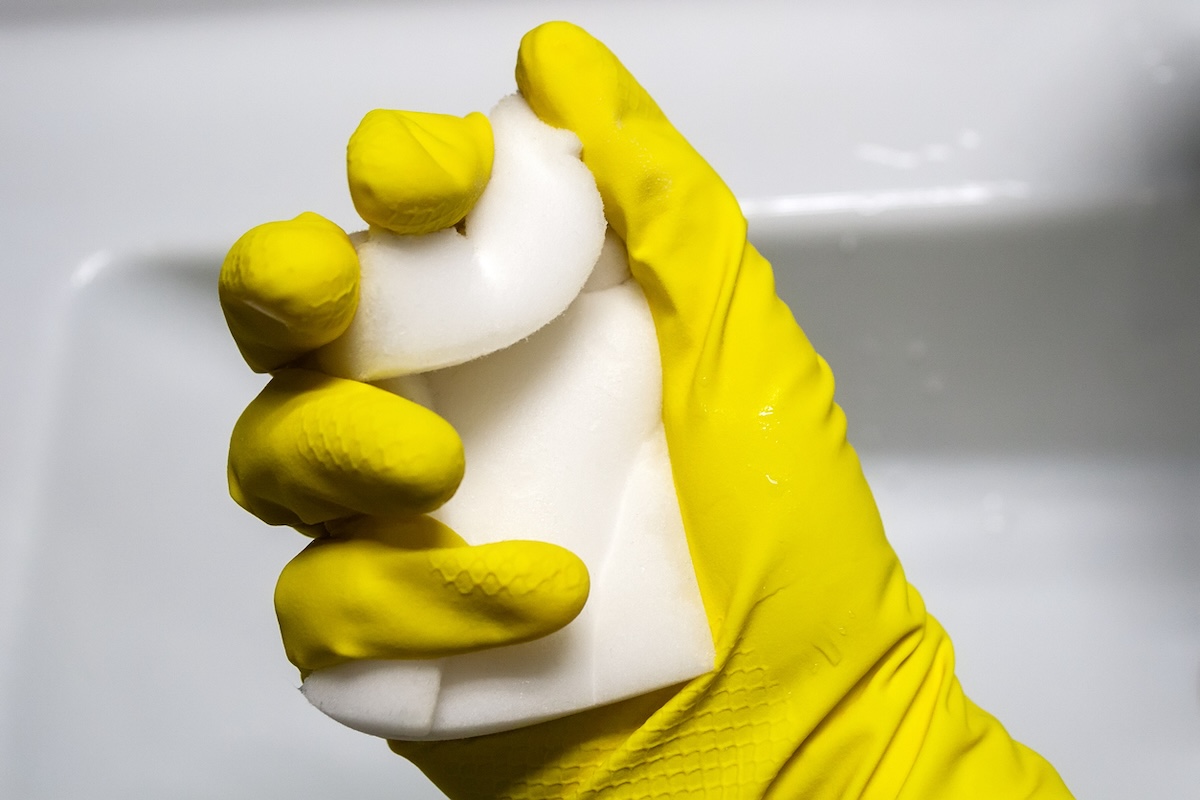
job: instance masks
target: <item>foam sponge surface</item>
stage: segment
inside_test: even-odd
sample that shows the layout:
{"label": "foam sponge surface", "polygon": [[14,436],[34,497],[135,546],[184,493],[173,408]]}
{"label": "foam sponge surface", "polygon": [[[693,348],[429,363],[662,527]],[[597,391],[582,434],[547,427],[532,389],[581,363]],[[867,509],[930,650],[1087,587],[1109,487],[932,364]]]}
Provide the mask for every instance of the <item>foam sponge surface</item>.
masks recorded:
{"label": "foam sponge surface", "polygon": [[[302,691],[322,711],[356,729],[388,738],[445,740],[510,729],[680,683],[713,668],[713,644],[686,544],[661,421],[661,368],[653,324],[644,296],[629,276],[620,239],[608,235],[596,186],[584,168],[585,179],[555,196],[557,220],[483,229],[510,240],[475,245],[477,208],[467,220],[465,237],[444,231],[398,245],[374,231],[357,243],[361,255],[382,239],[388,246],[373,251],[371,272],[364,268],[359,317],[393,320],[366,335],[367,324],[332,346],[338,364],[391,390],[429,406],[456,427],[464,443],[468,470],[457,495],[434,515],[473,544],[516,538],[550,541],[573,550],[589,568],[592,590],[581,615],[560,631],[533,642],[429,661],[364,661],[318,670],[307,677]],[[483,197],[496,219],[538,214],[541,188],[579,173],[578,143],[538,122],[519,98],[508,98],[493,113],[497,170]],[[406,318],[391,307],[396,286],[366,285],[391,268],[391,256],[419,271],[421,259],[450,240],[475,252],[524,253],[515,289],[481,257],[460,272],[442,272],[445,262],[428,262],[430,299],[410,293],[409,306],[429,304],[422,318]],[[456,344],[430,356],[411,343],[438,340],[438,333],[417,329],[433,318],[439,330],[454,330]],[[507,183],[500,180],[511,150],[544,153],[544,160],[526,155]],[[458,303],[459,293],[433,280],[440,275],[452,283],[487,282],[487,288],[461,286],[470,303]],[[393,355],[391,336],[402,338],[403,359]]]}
{"label": "foam sponge surface", "polygon": [[572,133],[542,124],[518,95],[501,100],[491,115],[496,152],[489,184],[465,221],[467,236],[452,228],[421,236],[398,235],[377,227],[354,238],[362,270],[360,303],[348,332],[318,353],[323,369],[337,376],[369,381],[455,365],[510,345],[526,337],[563,312],[583,287],[601,250],[604,236],[603,208],[591,174],[579,159],[580,143]]}

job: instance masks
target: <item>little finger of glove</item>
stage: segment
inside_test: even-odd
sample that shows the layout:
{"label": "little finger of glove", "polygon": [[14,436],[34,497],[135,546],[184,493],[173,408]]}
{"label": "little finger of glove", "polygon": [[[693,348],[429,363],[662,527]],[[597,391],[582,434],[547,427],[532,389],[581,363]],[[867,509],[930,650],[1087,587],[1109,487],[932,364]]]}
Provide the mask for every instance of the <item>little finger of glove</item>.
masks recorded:
{"label": "little finger of glove", "polygon": [[551,633],[569,623],[581,611],[590,590],[587,569],[579,558],[562,547],[535,541],[506,541],[471,547],[446,526],[427,516],[407,520],[363,518],[336,525],[334,535],[315,540],[285,567],[276,586],[275,605],[288,659],[305,672],[357,659],[407,659],[440,657],[528,641]]}

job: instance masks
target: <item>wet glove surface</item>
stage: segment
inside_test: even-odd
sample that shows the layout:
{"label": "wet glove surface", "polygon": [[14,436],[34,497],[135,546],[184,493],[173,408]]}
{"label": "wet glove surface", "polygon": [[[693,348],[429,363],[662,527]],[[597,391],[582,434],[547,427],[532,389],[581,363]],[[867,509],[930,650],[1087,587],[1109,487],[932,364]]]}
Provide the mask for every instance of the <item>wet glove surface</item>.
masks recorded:
{"label": "wet glove surface", "polygon": [[[1070,797],[1051,765],[1010,738],[998,722],[966,699],[955,676],[951,642],[909,584],[887,540],[834,397],[834,377],[775,293],[770,266],[746,241],[746,223],[731,191],[667,121],[651,98],[603,45],[569,23],[550,23],[530,32],[521,44],[516,75],[521,92],[544,122],[576,132],[603,197],[609,223],[626,242],[631,268],[651,307],[663,362],[663,419],[690,550],[717,652],[716,670],[685,685],[516,731],[449,742],[392,742],[393,750],[415,761],[451,798],[943,798]],[[398,512],[373,506],[375,481],[394,482],[418,514],[425,499],[458,485],[444,458],[421,479],[420,463],[393,468],[404,441],[390,441],[386,449],[365,441],[345,445],[350,470],[327,470],[312,482],[328,506],[298,522],[324,539],[355,535],[341,519]],[[281,578],[280,609],[297,608],[299,592],[316,611],[284,625],[284,640],[346,640],[348,628],[332,610],[343,600],[310,564],[304,590]],[[543,580],[550,600],[543,628],[565,625],[581,590],[576,580]],[[420,653],[375,631],[341,646],[355,658]],[[296,448],[280,441],[266,458],[286,466]],[[457,643],[460,650],[503,643],[491,628],[488,637]],[[238,483],[242,504],[252,507],[259,488]],[[245,458],[235,435],[230,471]],[[303,350],[274,340],[271,353]],[[286,499],[268,506],[296,509],[304,503]],[[513,640],[531,635],[528,623],[513,633]],[[334,408],[327,411],[329,423],[343,424]],[[463,614],[487,615],[464,602]]]}

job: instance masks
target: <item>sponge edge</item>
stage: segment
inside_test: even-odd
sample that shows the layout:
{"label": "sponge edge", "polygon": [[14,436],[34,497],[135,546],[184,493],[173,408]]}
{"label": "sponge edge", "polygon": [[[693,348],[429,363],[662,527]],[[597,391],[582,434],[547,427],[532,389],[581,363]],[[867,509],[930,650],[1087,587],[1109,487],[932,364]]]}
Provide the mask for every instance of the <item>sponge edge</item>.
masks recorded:
{"label": "sponge edge", "polygon": [[[435,660],[355,662],[314,671],[304,681],[303,694],[324,713],[359,731],[394,739],[429,740],[461,738],[517,728],[684,682],[712,669],[716,655],[683,528],[661,418],[661,366],[652,317],[641,289],[630,279],[624,244],[606,228],[598,190],[578,157],[578,143],[538,121],[519,98],[507,98],[492,113],[497,148],[492,181],[467,223],[467,238],[451,230],[414,238],[373,231],[355,239],[363,264],[361,304],[349,334],[323,353],[326,365],[414,400],[443,416],[461,435],[468,464],[458,494],[433,514],[472,545],[517,538],[547,541],[568,548],[586,563],[592,594],[582,612],[562,630],[532,642]],[[554,158],[511,158],[545,145]],[[554,187],[548,211],[540,186]]]}
{"label": "sponge edge", "polygon": [[496,148],[490,182],[465,221],[465,235],[452,228],[421,236],[400,235],[375,227],[355,240],[361,267],[361,293],[357,315],[343,336],[317,352],[318,364],[332,375],[362,380],[376,380],[457,365],[516,343],[559,316],[583,288],[600,253],[606,231],[602,203],[591,174],[579,159],[580,142],[572,132],[548,127],[537,118],[519,95],[501,100],[490,114]]}

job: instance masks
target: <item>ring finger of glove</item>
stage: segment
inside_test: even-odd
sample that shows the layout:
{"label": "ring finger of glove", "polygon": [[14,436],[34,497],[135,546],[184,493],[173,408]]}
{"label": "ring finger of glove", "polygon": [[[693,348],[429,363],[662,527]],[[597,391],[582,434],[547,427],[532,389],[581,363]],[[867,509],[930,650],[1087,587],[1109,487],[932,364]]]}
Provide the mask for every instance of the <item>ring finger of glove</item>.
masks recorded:
{"label": "ring finger of glove", "polygon": [[423,407],[371,385],[336,378],[304,369],[281,370],[243,413],[234,428],[229,449],[228,475],[231,495],[242,506],[267,523],[289,525],[311,532],[315,525],[360,515],[411,516],[437,509],[453,495],[463,477],[464,459],[461,440],[447,421]]}

